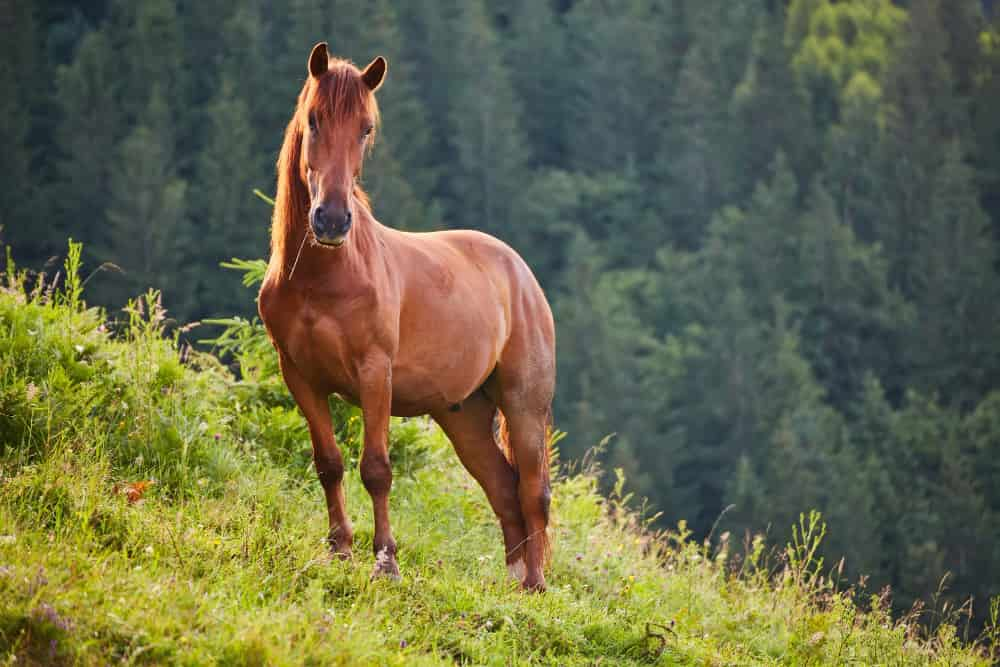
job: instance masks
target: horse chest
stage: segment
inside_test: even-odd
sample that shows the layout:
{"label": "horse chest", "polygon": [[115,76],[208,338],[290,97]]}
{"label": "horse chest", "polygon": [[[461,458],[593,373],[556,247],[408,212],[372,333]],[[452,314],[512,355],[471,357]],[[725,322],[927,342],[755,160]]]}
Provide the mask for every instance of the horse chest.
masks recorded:
{"label": "horse chest", "polygon": [[377,327],[370,323],[366,325],[362,314],[376,312],[373,304],[364,303],[364,299],[333,299],[309,290],[284,290],[281,294],[273,296],[272,301],[281,304],[281,308],[265,309],[263,298],[261,313],[275,343],[280,351],[313,386],[350,397],[357,396],[359,384],[358,369],[359,363],[373,348],[378,337],[372,335]]}

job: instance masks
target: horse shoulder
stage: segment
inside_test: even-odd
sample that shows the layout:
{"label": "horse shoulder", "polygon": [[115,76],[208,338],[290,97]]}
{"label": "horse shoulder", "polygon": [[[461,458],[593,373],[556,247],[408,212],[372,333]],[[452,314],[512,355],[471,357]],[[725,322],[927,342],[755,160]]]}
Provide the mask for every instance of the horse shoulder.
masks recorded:
{"label": "horse shoulder", "polygon": [[268,274],[262,283],[258,295],[257,303],[259,316],[270,333],[272,323],[276,321],[279,317],[277,312],[279,308],[278,289],[276,281],[270,279]]}

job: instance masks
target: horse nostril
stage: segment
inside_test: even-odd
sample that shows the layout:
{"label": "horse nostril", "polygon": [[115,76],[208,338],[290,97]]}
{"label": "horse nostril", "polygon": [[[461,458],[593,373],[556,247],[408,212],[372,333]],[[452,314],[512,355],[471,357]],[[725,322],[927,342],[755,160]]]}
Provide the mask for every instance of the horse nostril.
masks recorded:
{"label": "horse nostril", "polygon": [[346,212],[345,217],[345,222],[346,224],[350,224],[352,220],[352,213],[350,209],[349,208]]}

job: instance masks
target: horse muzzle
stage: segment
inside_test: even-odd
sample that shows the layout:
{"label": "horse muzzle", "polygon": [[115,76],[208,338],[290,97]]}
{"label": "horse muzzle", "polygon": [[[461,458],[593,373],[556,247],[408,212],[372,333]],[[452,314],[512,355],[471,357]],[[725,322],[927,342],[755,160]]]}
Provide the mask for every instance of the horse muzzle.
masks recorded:
{"label": "horse muzzle", "polygon": [[352,215],[349,209],[339,215],[331,215],[321,207],[317,207],[313,212],[311,224],[314,237],[319,244],[327,246],[338,247],[343,244],[352,225]]}

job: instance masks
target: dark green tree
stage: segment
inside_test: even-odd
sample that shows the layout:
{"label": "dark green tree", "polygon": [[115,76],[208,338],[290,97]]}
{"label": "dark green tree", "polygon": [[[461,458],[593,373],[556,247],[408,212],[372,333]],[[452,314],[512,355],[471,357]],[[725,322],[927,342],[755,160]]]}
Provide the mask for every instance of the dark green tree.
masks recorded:
{"label": "dark green tree", "polygon": [[[195,178],[190,189],[190,216],[196,237],[203,240],[191,249],[197,251],[200,265],[217,265],[234,257],[254,257],[267,247],[269,211],[251,194],[259,179],[254,153],[254,136],[247,104],[237,92],[232,80],[225,78],[208,108],[208,142],[199,155]],[[197,316],[213,315],[220,316],[241,312],[249,314],[252,304],[247,303],[246,290],[236,275],[221,276],[203,273],[195,276],[190,296],[195,304],[213,304],[211,311],[200,305]],[[184,213],[180,209],[175,214],[182,220]]]}
{"label": "dark green tree", "polygon": [[0,10],[0,31],[5,37],[0,43],[0,109],[0,171],[3,175],[0,185],[0,232],[6,242],[15,244],[19,256],[36,261],[45,259],[44,255],[52,249],[54,239],[47,236],[30,223],[36,216],[45,214],[38,208],[43,202],[39,198],[39,188],[32,170],[34,151],[31,144],[32,112],[36,79],[39,75],[34,47],[37,42],[34,12],[35,7],[33,2],[6,3]]}
{"label": "dark green tree", "polygon": [[915,291],[914,297],[918,315],[917,324],[907,339],[914,382],[924,392],[937,391],[948,404],[970,408],[994,386],[1000,370],[1000,353],[996,345],[1000,332],[1000,279],[994,269],[997,258],[995,246],[990,236],[989,221],[979,204],[974,172],[964,161],[960,144],[955,139],[946,149],[945,161],[935,175],[930,196],[930,207],[923,219],[923,228],[914,257]]}
{"label": "dark green tree", "polygon": [[60,116],[55,136],[56,146],[61,156],[56,165],[56,181],[52,189],[58,234],[106,243],[108,239],[94,222],[104,217],[122,118],[119,109],[117,62],[109,40],[103,31],[97,30],[87,34],[80,43],[72,63],[58,68],[56,79]]}
{"label": "dark green tree", "polygon": [[112,171],[107,214],[108,235],[99,250],[102,259],[116,263],[122,268],[123,274],[104,279],[104,293],[111,303],[119,304],[151,287],[162,289],[166,307],[174,313],[190,313],[192,295],[183,283],[181,269],[185,266],[184,259],[194,248],[186,211],[187,182],[177,176],[170,110],[160,87],[154,84],[143,120],[122,142],[118,150],[117,163]]}
{"label": "dark green tree", "polygon": [[512,206],[526,179],[526,170],[529,154],[520,125],[521,109],[497,44],[496,34],[491,26],[481,1],[461,3],[450,24],[452,44],[449,48],[462,57],[456,57],[449,73],[449,135],[456,162],[448,189],[447,213],[450,223],[457,226],[475,226],[505,238],[514,221],[511,217]]}

